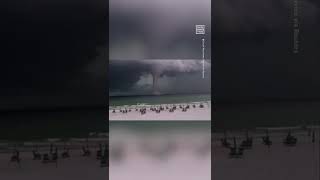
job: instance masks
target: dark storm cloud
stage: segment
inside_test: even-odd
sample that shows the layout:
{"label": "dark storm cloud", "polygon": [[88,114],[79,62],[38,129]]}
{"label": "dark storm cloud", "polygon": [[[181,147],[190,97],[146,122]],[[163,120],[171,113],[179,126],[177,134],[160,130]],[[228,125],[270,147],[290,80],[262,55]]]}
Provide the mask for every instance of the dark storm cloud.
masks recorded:
{"label": "dark storm cloud", "polygon": [[[209,61],[205,63],[206,78],[202,80],[202,61],[196,60],[157,60],[151,59],[153,60],[116,60],[110,61],[109,68],[109,74],[110,82],[109,86],[111,95],[140,94],[148,94],[152,93],[152,76],[158,76],[159,80],[159,90],[170,91],[170,93],[189,93],[210,92],[211,71],[210,70],[211,66]],[[169,84],[174,81],[180,84]],[[149,81],[146,79],[149,77]],[[147,80],[149,82],[143,82]]]}
{"label": "dark storm cloud", "polygon": [[[195,34],[195,24],[206,24],[206,35],[204,36],[207,40],[206,45],[210,50],[210,35],[211,31],[210,24],[210,0],[200,0],[196,1],[190,0],[178,0],[170,1],[166,0],[160,1],[136,0],[135,1],[123,0],[110,0],[110,58],[113,59],[194,59],[201,58],[201,36]],[[206,57],[210,58],[210,51],[206,51]]]}
{"label": "dark storm cloud", "polygon": [[[191,69],[198,66],[201,61],[194,61],[194,59],[202,59],[201,38],[206,38],[205,46],[206,44],[205,59],[211,59],[211,33],[210,0],[201,0],[197,1],[189,0],[164,0],[160,1],[138,0],[110,0],[110,36],[109,49],[111,62],[109,68],[110,89],[111,95],[120,95],[124,93],[135,94],[150,94],[153,88],[153,94],[157,94],[158,90],[164,92],[176,93],[181,92],[210,92],[210,80],[206,79],[202,80],[194,74],[198,74],[201,78],[201,73],[200,69]],[[195,35],[195,24],[202,24],[206,25],[206,36]],[[183,85],[188,80],[197,86]],[[159,84],[159,87],[152,87],[152,84]],[[178,88],[174,82],[181,84]],[[186,61],[180,61],[184,59],[190,59]]]}
{"label": "dark storm cloud", "polygon": [[110,83],[109,87],[111,91],[114,90],[127,90],[133,86],[133,84],[137,82],[142,74],[145,73],[150,73],[151,71],[151,66],[149,65],[147,66],[140,61],[136,61],[132,60],[128,61],[124,60],[121,60],[117,61],[110,61],[109,68],[109,75]]}
{"label": "dark storm cloud", "polygon": [[[41,96],[51,96],[57,99],[62,99],[61,102],[53,104],[63,104],[64,100],[73,95],[75,95],[74,99],[81,98],[85,101],[102,104],[104,100],[101,98],[100,102],[94,102],[99,98],[95,98],[77,97],[76,94],[86,95],[91,94],[94,96],[100,93],[103,98],[105,87],[97,92],[96,86],[105,86],[105,79],[103,82],[100,76],[96,78],[102,81],[91,84],[94,74],[87,72],[88,66],[94,62],[101,52],[96,49],[107,45],[108,33],[107,15],[108,11],[107,1],[97,0],[92,1],[84,0],[70,0],[66,1],[58,0],[50,0],[46,1],[36,0],[27,0],[23,1],[1,1],[0,5],[1,9],[1,24],[0,33],[2,46],[1,57],[0,75],[1,79],[0,92],[3,99],[10,96],[15,96],[15,100],[19,105],[19,96],[26,97],[34,97],[34,101],[41,101]],[[71,86],[71,84],[79,84],[76,86]]]}
{"label": "dark storm cloud", "polygon": [[215,90],[216,97],[222,99],[238,99],[246,100],[259,97],[264,98],[320,98],[320,74],[317,67],[320,67],[318,44],[320,41],[318,33],[320,29],[319,16],[319,3],[316,1],[304,0],[298,0],[300,26],[299,43],[299,54],[293,54],[293,12],[294,0],[246,0],[240,1],[232,0],[226,1],[222,0],[212,1],[213,23],[213,33],[214,75],[213,86]]}

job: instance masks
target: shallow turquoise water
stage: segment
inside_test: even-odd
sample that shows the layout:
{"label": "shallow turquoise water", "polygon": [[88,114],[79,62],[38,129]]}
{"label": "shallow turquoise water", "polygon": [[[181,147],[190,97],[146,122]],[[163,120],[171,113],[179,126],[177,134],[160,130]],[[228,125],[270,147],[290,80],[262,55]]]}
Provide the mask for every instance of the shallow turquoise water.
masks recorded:
{"label": "shallow turquoise water", "polygon": [[112,96],[114,97],[109,97],[109,106],[133,105],[135,105],[139,103],[148,104],[165,104],[182,103],[195,102],[206,101],[210,101],[211,99],[211,95],[209,94],[185,94],[183,95],[168,95],[148,96],[126,96],[118,97]]}

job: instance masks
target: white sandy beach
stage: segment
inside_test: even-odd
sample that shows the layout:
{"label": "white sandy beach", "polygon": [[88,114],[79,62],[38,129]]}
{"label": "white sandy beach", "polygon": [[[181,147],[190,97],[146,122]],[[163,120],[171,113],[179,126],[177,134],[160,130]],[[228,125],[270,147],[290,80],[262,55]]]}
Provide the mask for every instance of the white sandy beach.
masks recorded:
{"label": "white sandy beach", "polygon": [[69,159],[58,160],[58,167],[55,166],[55,163],[51,164],[44,164],[39,161],[32,160],[31,153],[21,153],[21,157],[22,159],[21,164],[21,168],[17,167],[17,165],[13,163],[8,165],[9,159],[11,156],[11,154],[0,154],[0,175],[1,179],[6,180],[21,180],[25,179],[42,180],[69,180],[73,179],[78,180],[106,180],[108,176],[108,168],[101,168],[98,161],[93,158],[89,158],[78,156],[74,156]]}
{"label": "white sandy beach", "polygon": [[[311,180],[317,180],[320,178],[319,173],[320,166],[319,165],[319,134],[316,135],[316,142],[312,144],[311,139],[306,132],[301,131],[293,134],[298,140],[297,145],[293,147],[288,147],[282,144],[283,140],[287,132],[277,133],[270,132],[270,137],[273,144],[269,149],[263,144],[261,138],[264,134],[263,133],[254,135],[253,144],[253,148],[249,150],[245,150],[243,158],[239,159],[231,159],[228,157],[229,149],[222,147],[219,138],[224,136],[221,134],[213,134],[213,142],[212,146],[213,152],[213,165],[212,178],[215,180],[231,180],[235,179],[240,180],[304,180],[302,179]],[[237,139],[238,145],[243,140],[244,133],[241,134],[237,133],[229,133],[228,137],[234,137],[232,136],[243,137]],[[229,143],[233,144],[231,138]]]}
{"label": "white sandy beach", "polygon": [[146,114],[141,115],[141,113],[133,108],[132,107],[132,111],[124,114],[117,111],[116,113],[112,113],[112,110],[109,110],[109,119],[112,120],[211,120],[211,109],[210,105],[206,104],[204,104],[204,108],[192,108],[192,107],[185,112],[184,111],[183,113],[181,109],[178,109],[173,112],[169,112],[168,110],[162,111],[160,113],[156,113],[152,111],[147,108],[147,110]]}
{"label": "white sandy beach", "polygon": [[0,175],[1,179],[6,180],[21,180],[25,179],[42,180],[46,179],[47,180],[69,180],[73,179],[78,180],[103,180],[107,179],[108,175],[108,168],[101,168],[98,161],[94,157],[88,158],[79,156],[73,156],[69,159],[58,159],[58,167],[55,166],[55,163],[49,164],[44,164],[40,161],[32,160],[32,156],[30,152],[28,153],[21,153],[21,157],[22,159],[21,164],[21,168],[18,167],[17,164],[13,163],[8,164],[11,154],[0,154]]}
{"label": "white sandy beach", "polygon": [[[177,133],[148,134],[148,136],[140,136],[134,133],[124,133],[122,130],[118,135],[115,131],[115,134],[111,133],[110,148],[110,180],[183,180],[211,180],[211,163],[210,132],[200,132],[188,134],[187,132]],[[121,160],[113,158],[113,154],[119,151],[117,148],[114,153],[112,149],[122,144],[123,154]]]}

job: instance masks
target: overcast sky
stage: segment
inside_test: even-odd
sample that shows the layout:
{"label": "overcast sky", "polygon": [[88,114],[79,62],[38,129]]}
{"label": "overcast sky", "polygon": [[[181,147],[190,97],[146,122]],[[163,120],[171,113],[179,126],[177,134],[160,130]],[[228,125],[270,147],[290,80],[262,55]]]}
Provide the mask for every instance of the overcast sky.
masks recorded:
{"label": "overcast sky", "polygon": [[[320,27],[319,0],[307,0],[299,1],[300,33],[300,48],[298,54],[292,54],[293,38],[292,16],[293,10],[293,0],[217,0],[213,1],[203,0],[192,1],[188,0],[110,0],[110,15],[108,24],[108,1],[102,0],[43,0],[5,0],[0,2],[1,17],[0,39],[2,44],[0,74],[1,79],[0,94],[0,108],[15,107],[69,105],[100,105],[106,103],[107,75],[108,49],[110,53],[110,59],[196,59],[201,58],[200,37],[194,34],[194,24],[204,24],[210,27],[210,12],[213,12],[212,23],[212,29],[207,27],[206,42],[207,48],[213,47],[212,54],[207,51],[206,58],[212,58],[213,77],[212,84],[216,97],[230,99],[260,97],[320,98],[320,63],[319,58]],[[209,42],[211,31],[213,40]],[[211,2],[213,9],[209,10]]]}
{"label": "overcast sky", "polygon": [[0,2],[1,14],[1,24],[0,33],[2,46],[0,72],[1,81],[0,94],[0,108],[29,107],[33,106],[37,107],[75,105],[103,105],[106,101],[105,95],[107,86],[106,77],[107,72],[106,67],[107,62],[108,26],[107,18],[108,10],[108,2],[103,0],[96,0],[92,1],[84,0],[26,0],[22,1],[14,0],[6,0]]}
{"label": "overcast sky", "polygon": [[[110,18],[109,16],[110,36],[109,46],[110,54],[110,59],[171,59],[201,59],[201,38],[205,38],[205,44],[207,48],[206,57],[210,60],[211,36],[211,0],[133,0],[110,0]],[[204,36],[195,34],[195,25],[206,25],[206,33]]]}
{"label": "overcast sky", "polygon": [[[202,66],[201,62],[202,54],[202,38],[205,38],[205,59],[211,59],[211,14],[210,0],[164,0],[160,1],[140,0],[110,0],[109,44],[110,62],[109,70],[110,80],[110,95],[117,95],[152,94],[152,85],[153,79],[152,73],[155,68],[163,68],[157,84],[159,93],[209,93],[211,85],[211,77],[210,63],[204,63],[208,72],[205,79],[202,79]],[[205,25],[206,35],[195,35],[195,25]]]}
{"label": "overcast sky", "polygon": [[293,52],[294,35],[293,20],[294,0],[243,0],[239,1],[235,0],[214,0],[212,5],[213,19],[213,53],[213,86],[215,90],[216,97],[231,100],[241,99],[244,100],[255,98],[320,98],[320,73],[319,69],[320,65],[319,49],[320,35],[320,20],[319,1],[311,0],[298,0],[299,36],[299,53],[295,54]]}

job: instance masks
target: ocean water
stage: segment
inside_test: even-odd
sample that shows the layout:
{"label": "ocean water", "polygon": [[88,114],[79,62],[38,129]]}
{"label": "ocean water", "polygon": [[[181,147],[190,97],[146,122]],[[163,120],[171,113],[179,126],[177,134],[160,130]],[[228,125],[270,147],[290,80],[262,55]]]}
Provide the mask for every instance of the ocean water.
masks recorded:
{"label": "ocean water", "polygon": [[12,140],[16,141],[33,140],[51,138],[87,137],[90,132],[108,132],[108,124],[106,112],[103,108],[101,109],[86,109],[58,111],[33,111],[2,113],[0,115],[1,124],[0,129],[0,140]]}
{"label": "ocean water", "polygon": [[320,125],[320,102],[307,102],[278,102],[266,103],[244,104],[236,104],[222,105],[216,104],[216,110],[215,115],[212,123],[213,129],[221,130],[228,129],[249,129],[259,127],[270,127],[293,126],[316,125]]}
{"label": "ocean water", "polygon": [[164,104],[185,103],[194,102],[207,101],[211,101],[211,95],[209,94],[177,94],[175,95],[158,95],[138,96],[115,96],[109,97],[109,106],[113,106],[132,105],[137,105],[138,103],[143,104],[151,104],[149,105],[156,104]]}

